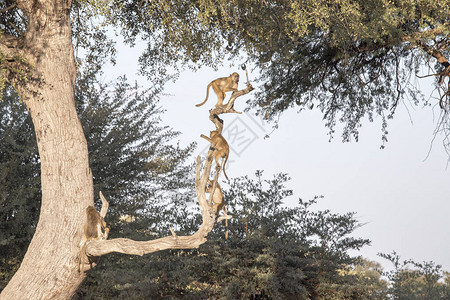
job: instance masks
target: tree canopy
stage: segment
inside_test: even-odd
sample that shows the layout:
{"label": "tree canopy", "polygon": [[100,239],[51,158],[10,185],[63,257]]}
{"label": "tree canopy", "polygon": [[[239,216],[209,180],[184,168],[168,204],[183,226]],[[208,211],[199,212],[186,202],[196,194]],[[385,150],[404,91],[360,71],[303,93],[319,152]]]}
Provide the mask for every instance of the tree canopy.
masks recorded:
{"label": "tree canopy", "polygon": [[[117,25],[129,44],[141,39],[147,46],[140,59],[142,73],[154,80],[166,71],[168,65],[177,68],[184,65],[194,68],[204,65],[216,67],[227,57],[238,63],[250,63],[260,75],[261,88],[253,99],[249,101],[249,106],[272,121],[280,113],[292,107],[299,111],[316,107],[321,111],[331,134],[338,121],[344,124],[343,139],[357,138],[362,119],[380,117],[383,125],[383,138],[385,139],[387,120],[393,116],[399,103],[409,101],[417,105],[440,105],[445,115],[442,119],[448,129],[447,112],[449,108],[448,80],[449,64],[450,5],[448,1],[387,0],[323,1],[306,0],[293,2],[284,0],[242,1],[118,1],[111,0],[99,10],[110,24]],[[438,90],[431,99],[423,94],[414,77],[435,74],[435,86]]]}
{"label": "tree canopy", "polygon": [[[242,1],[165,1],[128,1],[124,0],[90,1],[73,1],[72,14],[75,47],[84,48],[96,47],[99,55],[115,55],[114,44],[105,35],[105,28],[111,28],[124,37],[126,43],[144,42],[146,47],[139,59],[142,73],[155,83],[163,84],[167,78],[174,77],[183,67],[198,68],[203,65],[217,67],[227,58],[232,59],[236,64],[249,63],[260,72],[261,88],[253,99],[249,101],[249,106],[269,119],[274,119],[281,112],[290,108],[301,110],[316,107],[320,109],[331,133],[338,122],[345,124],[343,139],[358,138],[358,129],[363,118],[373,119],[378,116],[382,119],[383,129],[401,101],[410,101],[415,104],[439,105],[446,113],[449,109],[448,84],[449,63],[450,5],[448,1],[405,0],[391,1],[384,0],[324,1],[305,0],[294,2],[282,0]],[[0,11],[4,20],[0,25],[4,35],[21,36],[27,24],[13,0],[7,0]],[[423,95],[414,77],[435,74],[435,86],[438,90],[431,99]],[[92,36],[104,35],[101,45],[94,46]],[[2,66],[12,73],[8,60],[3,59]],[[441,119],[447,123],[447,114]]]}

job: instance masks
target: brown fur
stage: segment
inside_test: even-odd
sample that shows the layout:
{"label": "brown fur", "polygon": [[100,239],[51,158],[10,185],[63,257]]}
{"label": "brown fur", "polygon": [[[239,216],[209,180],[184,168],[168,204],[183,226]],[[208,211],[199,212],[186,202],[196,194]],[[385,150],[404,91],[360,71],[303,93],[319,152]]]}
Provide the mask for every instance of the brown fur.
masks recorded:
{"label": "brown fur", "polygon": [[[219,184],[218,182],[214,191],[214,192],[212,200],[213,200],[213,209],[216,215],[218,215],[219,211],[222,210],[224,211],[225,215],[227,215],[227,210],[226,210],[224,198],[223,193]],[[205,190],[207,194],[212,192],[213,185],[213,183],[209,178],[208,180],[208,184]],[[228,236],[228,219],[225,219],[225,224],[226,228],[225,237],[227,240]]]}
{"label": "brown fur", "polygon": [[202,103],[195,105],[198,107],[203,105],[208,99],[210,86],[213,86],[212,87],[218,98],[218,103],[214,106],[218,107],[223,106],[223,101],[225,97],[225,92],[232,91],[237,91],[239,79],[239,74],[235,72],[228,77],[223,77],[216,79],[207,85],[207,93],[206,98]]}
{"label": "brown fur", "polygon": [[227,142],[224,137],[215,130],[210,132],[210,138],[202,134],[201,136],[209,141],[214,149],[214,154],[215,160],[217,165],[219,165],[219,158],[223,158],[224,159],[222,168],[225,176],[228,181],[229,179],[225,171],[226,162],[227,162],[229,154],[229,146]]}
{"label": "brown fur", "polygon": [[[81,247],[79,257],[79,271],[82,272],[84,271],[84,260],[86,249],[86,242],[92,240],[100,240],[107,239],[109,232],[109,228],[104,220],[93,206],[88,206],[86,209],[86,222],[84,226],[83,235],[81,243]],[[92,261],[88,257],[88,261],[92,267]]]}

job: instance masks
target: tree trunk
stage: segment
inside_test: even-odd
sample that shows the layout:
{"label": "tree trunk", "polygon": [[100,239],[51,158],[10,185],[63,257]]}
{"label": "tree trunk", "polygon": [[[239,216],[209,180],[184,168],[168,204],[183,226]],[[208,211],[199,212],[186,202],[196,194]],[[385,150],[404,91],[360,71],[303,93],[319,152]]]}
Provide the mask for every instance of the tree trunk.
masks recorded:
{"label": "tree trunk", "polygon": [[87,143],[75,109],[74,98],[74,88],[76,71],[73,52],[68,3],[61,4],[49,3],[57,1],[43,1],[31,8],[35,17],[29,20],[24,49],[33,63],[33,77],[38,80],[29,82],[18,89],[31,115],[35,128],[41,164],[42,202],[40,218],[34,235],[20,268],[0,295],[0,299],[70,299],[84,278],[77,270],[77,261],[82,229],[85,219],[85,208],[93,203],[93,182],[89,167]]}

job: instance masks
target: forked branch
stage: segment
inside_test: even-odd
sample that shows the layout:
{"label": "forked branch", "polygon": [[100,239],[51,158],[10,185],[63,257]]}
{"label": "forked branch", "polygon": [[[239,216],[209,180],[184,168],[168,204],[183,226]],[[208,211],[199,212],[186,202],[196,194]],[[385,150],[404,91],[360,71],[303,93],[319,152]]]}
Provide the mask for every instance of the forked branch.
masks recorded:
{"label": "forked branch", "polygon": [[[211,172],[211,168],[213,161],[214,149],[210,149],[207,154],[206,159],[202,168],[201,160],[200,156],[197,157],[196,164],[195,189],[202,216],[202,223],[198,231],[189,236],[178,236],[172,229],[170,235],[158,239],[146,241],[136,241],[126,238],[121,238],[106,240],[97,240],[89,241],[86,246],[86,255],[97,257],[110,253],[115,252],[134,255],[142,255],[168,249],[188,249],[197,248],[207,240],[206,237],[213,228],[217,216],[212,208],[211,200],[207,201],[205,189]],[[239,97],[248,93],[254,89],[248,81],[246,89],[234,92],[226,105],[211,110],[209,118],[215,124],[217,132],[221,133],[223,129],[223,122],[219,117],[220,114],[227,113],[239,113],[233,109],[235,100]],[[100,197],[102,200],[102,208],[100,214],[103,218],[106,215],[109,205],[104,196],[100,192]],[[220,167],[219,165],[214,178],[212,195],[217,184]],[[227,216],[223,218],[228,218],[231,216]]]}
{"label": "forked branch", "polygon": [[[169,236],[153,240],[145,241],[136,241],[125,238],[120,238],[108,240],[100,240],[90,241],[86,246],[86,255],[98,257],[110,253],[115,252],[134,255],[142,255],[168,249],[187,249],[198,248],[202,243],[206,242],[206,235],[212,230],[215,221],[215,217],[206,200],[205,191],[200,189],[199,185],[204,181],[206,182],[211,168],[213,152],[209,150],[203,170],[203,175],[200,171],[201,167],[201,162],[200,157],[197,158],[196,173],[196,190],[199,203],[203,217],[203,222],[198,231],[192,235],[188,236],[180,236],[172,234]],[[103,212],[106,214],[108,203],[105,198],[101,194],[103,205],[100,213],[103,217]]]}
{"label": "forked branch", "polygon": [[245,89],[233,92],[228,102],[228,103],[221,107],[215,107],[214,109],[210,110],[210,114],[209,118],[214,124],[219,134],[221,134],[223,129],[223,120],[218,117],[220,114],[229,113],[236,113],[241,114],[241,112],[235,111],[234,106],[235,100],[239,97],[244,95],[247,94],[253,90],[254,90],[253,86],[248,82],[247,81],[247,86]]}

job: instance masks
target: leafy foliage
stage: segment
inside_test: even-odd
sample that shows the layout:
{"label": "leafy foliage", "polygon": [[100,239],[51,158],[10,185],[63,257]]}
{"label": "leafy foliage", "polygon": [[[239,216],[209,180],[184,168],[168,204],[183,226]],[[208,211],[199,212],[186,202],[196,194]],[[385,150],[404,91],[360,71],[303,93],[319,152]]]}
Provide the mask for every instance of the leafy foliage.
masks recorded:
{"label": "leafy foliage", "polygon": [[448,21],[450,9],[448,1],[417,1],[413,0],[393,1],[293,1],[265,1],[260,5],[253,5],[251,1],[235,1],[231,4],[216,6],[216,17],[225,16],[225,25],[220,27],[222,31],[230,30],[235,37],[234,50],[236,54],[242,49],[248,53],[248,60],[261,70],[261,80],[265,86],[249,104],[267,118],[272,119],[287,108],[296,107],[300,110],[317,107],[321,110],[332,135],[337,121],[344,124],[343,139],[358,138],[358,129],[363,118],[373,119],[377,116],[381,117],[383,128],[383,138],[386,139],[386,120],[392,117],[400,100],[410,99],[416,104],[423,99],[419,90],[411,84],[411,76],[424,72],[421,67],[430,64],[438,72],[448,66],[448,62],[436,64],[432,58],[438,54],[448,57],[450,27]]}
{"label": "leafy foliage", "polygon": [[[131,86],[125,82],[125,78],[119,78],[112,88],[94,81],[85,84],[85,77],[80,77],[77,91],[78,109],[89,147],[90,164],[93,171],[95,191],[102,191],[110,200],[109,221],[118,220],[121,215],[127,215],[134,219],[144,218],[149,215],[158,216],[159,214],[150,213],[149,209],[158,211],[168,204],[164,201],[176,197],[191,197],[192,181],[189,175],[192,165],[183,165],[193,148],[193,143],[185,149],[169,143],[179,134],[160,124],[160,115],[163,111],[159,107],[155,99],[157,91],[142,91],[136,86]],[[163,218],[151,222],[168,221]]]}
{"label": "leafy foliage", "polygon": [[[289,179],[286,174],[278,174],[269,180],[263,180],[262,171],[257,171],[255,180],[247,176],[230,180],[230,189],[224,189],[228,211],[233,217],[229,223],[230,239],[224,240],[224,224],[218,225],[208,237],[208,241],[197,250],[187,250],[158,252],[144,257],[132,257],[121,255],[113,255],[92,272],[88,282],[77,295],[76,299],[140,299],[153,298],[188,299],[325,299],[332,300],[355,299],[379,300],[388,299],[447,299],[449,291],[448,273],[442,272],[441,267],[432,263],[417,263],[411,260],[401,263],[397,254],[381,256],[394,262],[395,270],[384,272],[379,263],[351,256],[349,250],[358,250],[370,241],[353,237],[353,232],[359,225],[353,213],[343,214],[334,214],[328,211],[317,211],[312,208],[319,198],[306,202],[300,199],[297,207],[286,207],[283,202],[292,196],[292,191],[285,186]],[[186,228],[196,229],[199,222],[183,204],[181,208],[189,218],[185,219]],[[407,264],[415,269],[406,268]],[[182,234],[190,233],[182,230]]]}
{"label": "leafy foliage", "polygon": [[[343,138],[346,142],[352,138],[358,139],[358,130],[363,119],[381,118],[383,141],[387,139],[387,119],[392,118],[399,103],[408,100],[417,105],[421,103],[428,105],[420,90],[411,80],[413,76],[436,72],[436,85],[439,89],[439,99],[435,99],[445,111],[449,111],[448,88],[449,63],[450,5],[448,1],[405,0],[393,1],[382,0],[324,1],[307,0],[296,2],[281,0],[237,0],[227,1],[205,0],[156,1],[104,0],[94,1],[74,0],[71,13],[75,48],[95,50],[97,56],[108,57],[114,62],[115,56],[114,42],[107,36],[107,30],[113,28],[129,44],[144,43],[145,48],[140,58],[141,72],[160,88],[169,78],[176,78],[179,71],[185,67],[196,69],[203,65],[217,68],[228,57],[236,63],[248,62],[260,72],[261,88],[254,99],[249,101],[249,106],[269,119],[275,120],[279,113],[294,107],[300,111],[315,107],[321,110],[332,135],[337,122],[344,124]],[[27,23],[16,8],[7,9],[14,1],[8,0],[0,8],[4,20],[0,21],[0,30],[12,36],[20,36]],[[448,114],[441,119],[448,124]]]}
{"label": "leafy foliage", "polygon": [[[169,77],[168,66],[180,71],[180,66],[188,66],[195,69],[202,65],[217,67],[226,56],[237,62],[250,62],[260,73],[259,79],[263,87],[248,104],[269,119],[274,119],[280,113],[295,106],[299,111],[315,107],[321,110],[332,135],[337,122],[344,123],[343,139],[347,141],[352,138],[358,139],[358,130],[363,119],[381,118],[384,142],[387,134],[387,120],[393,116],[400,101],[409,100],[416,104],[428,104],[421,92],[412,82],[412,76],[434,71],[442,76],[436,76],[436,86],[440,88],[441,95],[438,101],[443,109],[448,112],[448,88],[441,83],[449,76],[447,72],[450,40],[450,5],[448,1],[420,1],[412,0],[390,1],[383,0],[369,1],[323,1],[307,0],[296,2],[281,0],[257,1],[250,0],[216,1],[207,0],[193,1],[144,1],[110,0],[96,6],[96,12],[102,14],[106,23],[116,26],[127,42],[133,44],[137,41],[143,41],[147,46],[140,59],[141,72],[153,80]],[[83,1],[84,7],[93,8]]]}
{"label": "leafy foliage", "polygon": [[[249,101],[249,106],[269,119],[275,120],[279,113],[294,107],[300,111],[315,107],[321,110],[332,135],[337,122],[344,124],[343,138],[346,142],[352,138],[358,139],[358,130],[363,119],[381,118],[383,141],[387,135],[387,119],[392,118],[399,103],[408,100],[415,104],[429,105],[411,78],[424,73],[436,73],[436,85],[439,89],[439,99],[431,100],[440,104],[445,112],[449,111],[449,93],[447,84],[450,67],[448,60],[450,40],[450,5],[448,1],[404,0],[395,1],[379,0],[332,0],[318,2],[314,0],[293,1],[279,0],[243,0],[221,1],[214,0],[144,1],[120,0],[74,0],[71,11],[75,48],[95,50],[99,56],[115,59],[114,43],[106,32],[112,28],[129,44],[144,43],[145,49],[140,57],[141,72],[160,88],[170,78],[176,78],[179,71],[185,67],[196,69],[203,65],[217,68],[228,57],[236,63],[248,62],[260,72],[261,88],[254,99]],[[28,23],[11,0],[7,0],[0,8],[0,31],[12,36],[21,36]],[[448,113],[442,118],[448,129]]]}
{"label": "leafy foliage", "polygon": [[329,284],[327,288],[334,292],[330,294],[328,299],[354,299],[379,300],[388,299],[387,294],[388,282],[381,277],[382,269],[381,265],[379,263],[365,259],[359,259],[357,263],[352,265],[348,265],[337,271],[344,278],[339,284],[333,283]]}
{"label": "leafy foliage", "polygon": [[[330,285],[340,286],[349,294],[351,289],[357,289],[360,296],[369,294],[361,287],[370,285],[356,280],[354,275],[343,275],[341,271],[347,264],[357,263],[358,259],[349,255],[348,250],[355,250],[367,244],[369,240],[351,237],[352,232],[359,225],[352,214],[337,215],[326,211],[314,211],[311,207],[318,199],[306,202],[300,200],[298,207],[288,208],[283,203],[293,192],[284,185],[289,179],[286,174],[277,174],[270,180],[262,180],[262,171],[257,171],[256,180],[245,177],[232,179],[230,189],[225,191],[228,212],[234,216],[229,225],[230,239],[224,240],[224,225],[218,225],[208,237],[208,241],[197,250],[160,252],[141,258],[118,256],[114,258],[114,264],[108,257],[107,268],[96,268],[92,274],[94,280],[82,295],[82,299],[134,299],[138,298],[237,299],[305,299],[309,297],[320,297],[330,299],[338,292],[329,292]],[[196,217],[190,214],[185,223],[191,222],[191,231],[195,230],[199,223],[191,219]],[[354,299],[349,296],[341,299]]]}
{"label": "leafy foliage", "polygon": [[390,299],[403,300],[411,300],[428,299],[432,300],[447,299],[450,297],[450,273],[442,271],[442,267],[432,262],[427,262],[419,263],[412,260],[401,260],[400,256],[395,251],[390,254],[379,254],[379,256],[386,259],[391,262],[394,268],[393,270],[383,273],[389,280],[391,284],[389,287],[388,292]]}
{"label": "leafy foliage", "polygon": [[21,259],[34,233],[39,215],[40,199],[40,181],[39,172],[40,168],[33,126],[23,104],[17,100],[17,95],[8,87],[4,91],[0,107],[0,290],[4,287],[12,274],[17,270]]}

